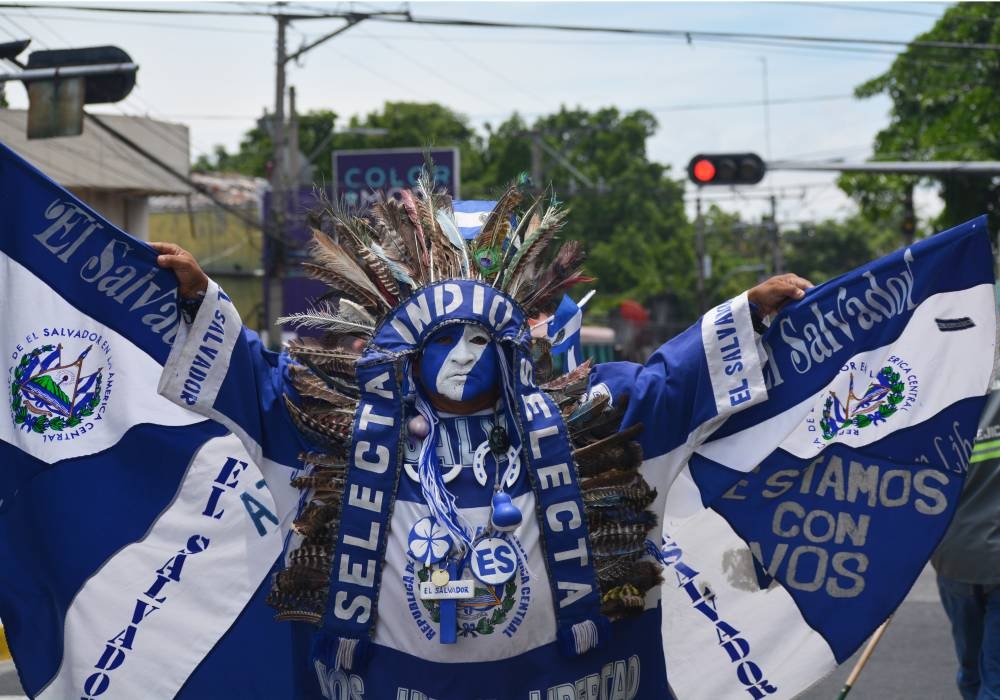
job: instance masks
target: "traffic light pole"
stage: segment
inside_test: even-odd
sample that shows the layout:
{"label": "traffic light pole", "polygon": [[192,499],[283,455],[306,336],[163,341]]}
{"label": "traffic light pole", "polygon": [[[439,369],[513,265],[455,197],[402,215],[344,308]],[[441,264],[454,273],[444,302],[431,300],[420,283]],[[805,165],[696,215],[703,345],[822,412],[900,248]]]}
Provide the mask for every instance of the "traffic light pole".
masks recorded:
{"label": "traffic light pole", "polygon": [[695,250],[696,254],[696,292],[699,314],[704,313],[705,309],[705,281],[704,258],[705,254],[704,235],[704,223],[702,213],[702,204],[700,188],[696,198]]}

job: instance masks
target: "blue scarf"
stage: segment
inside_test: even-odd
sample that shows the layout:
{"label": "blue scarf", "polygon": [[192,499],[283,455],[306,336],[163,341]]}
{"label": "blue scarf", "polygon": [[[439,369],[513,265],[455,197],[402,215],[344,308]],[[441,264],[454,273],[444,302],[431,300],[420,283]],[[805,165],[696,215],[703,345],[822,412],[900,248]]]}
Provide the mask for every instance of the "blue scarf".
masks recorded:
{"label": "blue scarf", "polygon": [[541,528],[548,575],[556,610],[557,638],[562,652],[571,655],[584,653],[607,638],[611,625],[600,613],[600,592],[593,566],[589,536],[567,430],[557,406],[534,382],[529,330],[523,310],[514,300],[487,284],[470,280],[447,280],[423,288],[393,310],[381,322],[356,367],[361,396],[355,420],[338,540],[332,563],[327,608],[313,649],[313,660],[329,667],[358,670],[369,655],[390,518],[403,460],[403,400],[406,390],[405,362],[419,352],[425,340],[442,326],[457,323],[478,323],[485,327],[498,347],[508,421],[512,418],[518,434],[511,442],[522,445],[522,459],[535,494],[537,518]]}

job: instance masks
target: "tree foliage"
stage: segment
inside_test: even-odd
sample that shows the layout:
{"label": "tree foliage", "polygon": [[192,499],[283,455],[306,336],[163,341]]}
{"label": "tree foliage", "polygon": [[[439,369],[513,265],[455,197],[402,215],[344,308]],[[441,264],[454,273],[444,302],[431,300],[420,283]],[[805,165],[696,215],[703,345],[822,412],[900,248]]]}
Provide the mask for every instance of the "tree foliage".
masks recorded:
{"label": "tree foliage", "polygon": [[819,284],[890,252],[899,246],[898,234],[892,229],[887,228],[862,216],[856,216],[842,222],[828,220],[812,225],[805,225],[797,231],[784,232],[782,238],[782,248],[785,261],[785,268],[807,278],[815,284]]}
{"label": "tree foliage", "polygon": [[[591,309],[608,309],[627,297],[644,303],[657,296],[672,295],[687,322],[695,317],[693,242],[693,230],[684,217],[682,183],[671,178],[667,167],[647,159],[646,142],[658,127],[655,118],[645,110],[624,114],[613,108],[592,111],[565,108],[530,123],[516,113],[498,125],[487,125],[485,137],[478,134],[463,116],[437,104],[387,102],[381,110],[347,120],[345,127],[387,128],[386,136],[339,133],[338,114],[328,110],[313,112],[299,116],[300,151],[308,155],[327,140],[314,162],[314,181],[331,181],[331,151],[345,149],[403,147],[459,147],[461,157],[463,199],[493,199],[511,182],[531,168],[533,132],[559,157],[543,152],[541,185],[549,189],[549,194],[573,210],[564,237],[582,240],[590,251],[587,272],[599,279],[600,293]],[[219,147],[212,157],[200,158],[194,169],[234,171],[257,176],[267,176],[273,146],[264,124],[246,133],[236,154]]]}
{"label": "tree foliage", "polygon": [[[996,98],[996,86],[1000,84],[1000,51],[911,46],[898,56],[888,71],[857,87],[856,95],[861,98],[884,94],[892,100],[889,125],[877,134],[874,145],[875,160],[1000,160],[1000,102]],[[996,207],[998,188],[994,178],[984,175],[934,176],[946,205],[939,219],[931,224],[938,228],[951,226],[985,212],[990,213],[994,229],[998,223]],[[917,41],[959,42],[967,44],[1000,44],[1000,5],[993,3],[959,3],[949,8],[931,30],[918,37]],[[902,193],[916,179],[911,177],[879,175],[845,175],[840,180],[841,187],[859,202],[863,212],[873,220],[900,221]]]}

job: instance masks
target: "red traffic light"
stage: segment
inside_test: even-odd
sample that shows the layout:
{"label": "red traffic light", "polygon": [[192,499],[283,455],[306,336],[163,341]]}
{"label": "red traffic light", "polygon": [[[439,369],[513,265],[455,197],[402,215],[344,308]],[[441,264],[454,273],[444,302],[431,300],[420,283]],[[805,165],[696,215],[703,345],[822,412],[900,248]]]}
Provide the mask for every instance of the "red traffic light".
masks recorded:
{"label": "red traffic light", "polygon": [[692,178],[695,182],[703,184],[710,183],[716,175],[716,168],[712,161],[705,158],[694,160],[691,168]]}
{"label": "red traffic light", "polygon": [[766,172],[766,166],[764,162],[756,153],[728,153],[726,154],[700,154],[691,159],[688,166],[688,175],[692,182],[700,186],[707,185],[745,185],[756,184],[762,180]]}

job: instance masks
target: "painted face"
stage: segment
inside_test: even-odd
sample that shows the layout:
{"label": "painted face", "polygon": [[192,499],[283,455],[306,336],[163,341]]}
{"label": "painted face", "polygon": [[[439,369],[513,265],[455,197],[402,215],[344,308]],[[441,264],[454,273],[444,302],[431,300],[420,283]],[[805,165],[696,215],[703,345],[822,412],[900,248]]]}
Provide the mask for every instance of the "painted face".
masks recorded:
{"label": "painted face", "polygon": [[494,390],[499,378],[497,350],[487,331],[478,325],[456,324],[441,329],[433,334],[424,345],[419,363],[421,378],[425,388],[455,401],[469,401],[477,399]]}

